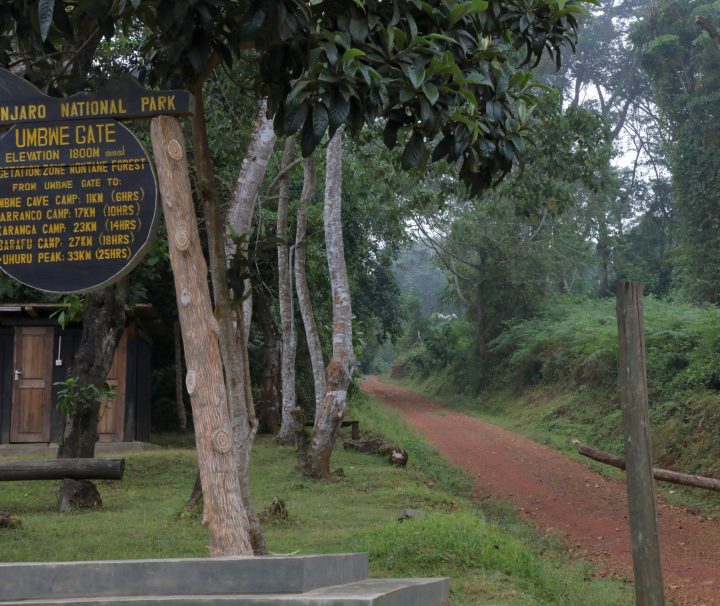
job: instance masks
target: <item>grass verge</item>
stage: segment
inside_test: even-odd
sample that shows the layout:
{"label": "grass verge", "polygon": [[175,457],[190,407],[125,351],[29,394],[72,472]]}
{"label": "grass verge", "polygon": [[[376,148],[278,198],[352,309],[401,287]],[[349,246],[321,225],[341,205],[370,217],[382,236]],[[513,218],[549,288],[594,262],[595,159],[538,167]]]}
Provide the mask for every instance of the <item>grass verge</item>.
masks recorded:
{"label": "grass verge", "polygon": [[[268,438],[257,439],[251,480],[257,510],[264,510],[275,496],[284,501],[290,518],[270,520],[264,526],[270,549],[275,553],[369,552],[372,576],[451,576],[453,606],[497,605],[502,606],[608,606],[632,604],[630,586],[620,581],[594,577],[589,567],[570,561],[551,537],[539,536],[507,508],[490,500],[473,501],[471,479],[452,467],[405,425],[399,415],[364,395],[355,396],[350,414],[360,420],[363,433],[373,433],[404,446],[410,453],[410,462],[405,470],[389,466],[382,458],[338,449],[332,463],[339,469],[332,481],[318,482],[300,475],[293,469],[295,457],[292,449],[278,447]],[[195,472],[195,453],[176,441],[174,448],[127,455],[127,467],[123,481],[99,483],[105,506],[98,510],[62,516],[54,511],[56,482],[9,482],[2,485],[0,509],[21,517],[23,526],[14,530],[0,529],[0,561],[25,561],[207,556],[206,535],[196,515],[184,511],[183,504],[192,489]],[[423,510],[423,515],[399,523],[396,518],[405,507]]]}

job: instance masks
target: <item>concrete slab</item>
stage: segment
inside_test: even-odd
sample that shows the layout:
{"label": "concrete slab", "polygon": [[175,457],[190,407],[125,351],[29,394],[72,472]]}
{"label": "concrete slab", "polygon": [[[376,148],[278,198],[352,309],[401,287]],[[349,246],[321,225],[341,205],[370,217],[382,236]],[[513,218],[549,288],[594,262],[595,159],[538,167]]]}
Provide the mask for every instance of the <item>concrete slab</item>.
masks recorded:
{"label": "concrete slab", "polygon": [[284,593],[300,593],[323,587],[356,582],[368,578],[368,554],[341,554],[280,557],[218,558],[32,563],[0,563],[0,601],[77,598],[181,595],[185,596]]}
{"label": "concrete slab", "polygon": [[48,606],[52,604],[60,606],[318,606],[441,606],[447,603],[449,595],[449,580],[444,578],[432,579],[391,579],[369,580],[318,589],[304,593],[292,594],[183,596],[176,595],[162,596],[113,597],[10,601],[0,601],[1,606]]}

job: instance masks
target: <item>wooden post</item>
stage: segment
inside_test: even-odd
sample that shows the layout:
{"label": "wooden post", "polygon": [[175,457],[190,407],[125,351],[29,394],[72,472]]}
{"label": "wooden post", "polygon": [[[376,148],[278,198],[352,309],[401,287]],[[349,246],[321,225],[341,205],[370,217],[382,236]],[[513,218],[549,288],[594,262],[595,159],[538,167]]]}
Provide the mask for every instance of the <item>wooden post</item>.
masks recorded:
{"label": "wooden post", "polygon": [[616,306],[619,340],[619,379],[623,419],[628,498],[636,597],[636,606],[665,606],[657,524],[656,497],[652,469],[652,454],[649,427],[648,402],[646,376],[642,283],[622,281],[617,284],[617,301]]}
{"label": "wooden post", "polygon": [[187,368],[186,385],[191,401],[196,439],[198,465],[202,486],[210,540],[211,556],[252,555],[247,516],[241,497],[223,369],[218,340],[219,327],[211,306],[207,267],[201,247],[192,197],[182,128],[176,117],[160,116],[151,121],[151,135],[167,231],[169,255],[173,273]]}

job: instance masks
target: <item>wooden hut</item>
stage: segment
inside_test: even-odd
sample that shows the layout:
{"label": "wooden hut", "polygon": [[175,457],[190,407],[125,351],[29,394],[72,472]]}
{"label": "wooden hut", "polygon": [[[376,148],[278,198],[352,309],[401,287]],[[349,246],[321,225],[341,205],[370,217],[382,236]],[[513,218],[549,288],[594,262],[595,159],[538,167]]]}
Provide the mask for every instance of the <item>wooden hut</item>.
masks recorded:
{"label": "wooden hut", "polygon": [[[59,311],[59,306],[50,304],[1,304],[0,309],[0,444],[44,443],[59,442],[62,429],[62,416],[57,407],[58,383],[68,378],[68,371],[80,342],[81,328],[77,325],[60,328],[52,313]],[[115,354],[107,382],[116,389],[117,396],[104,404],[98,425],[99,441],[104,442],[148,441],[150,432],[151,372],[151,328],[159,322],[151,305],[139,305],[127,313],[127,324]]]}

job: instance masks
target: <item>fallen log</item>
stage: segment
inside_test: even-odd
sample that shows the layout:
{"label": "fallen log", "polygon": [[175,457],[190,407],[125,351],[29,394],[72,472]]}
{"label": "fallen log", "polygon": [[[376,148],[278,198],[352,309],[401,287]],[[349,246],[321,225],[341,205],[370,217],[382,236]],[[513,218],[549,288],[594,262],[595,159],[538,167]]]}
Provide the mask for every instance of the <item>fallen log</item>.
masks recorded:
{"label": "fallen log", "polygon": [[125,459],[107,459],[79,458],[77,459],[62,459],[27,461],[14,461],[0,462],[0,481],[46,480],[67,479],[81,480],[86,479],[94,479],[99,480],[103,479],[118,480],[123,476]]}
{"label": "fallen log", "polygon": [[[658,480],[672,483],[682,485],[706,489],[720,492],[720,480],[712,478],[657,468],[653,468],[653,477]],[[613,454],[595,449],[589,446],[583,444],[573,439],[573,443],[576,447],[578,453],[592,459],[615,467],[624,470],[626,466],[623,458]]]}
{"label": "fallen log", "polygon": [[406,450],[395,445],[387,443],[380,439],[354,440],[350,439],[343,442],[343,448],[348,449],[355,450],[359,452],[378,454],[387,458],[388,462],[396,466],[405,467],[409,456]]}

